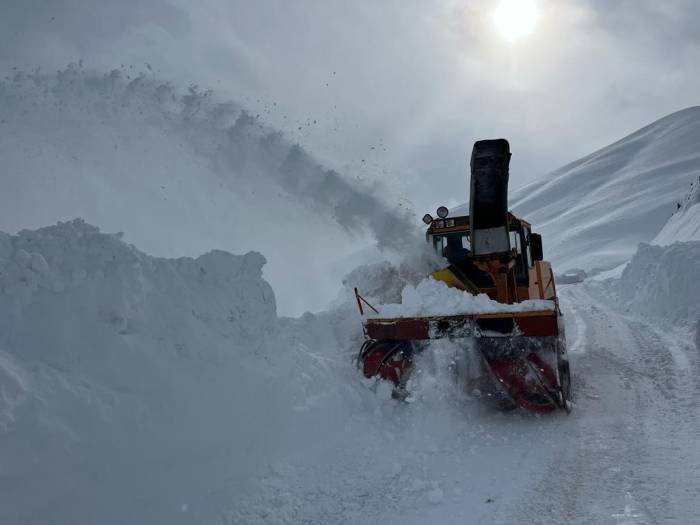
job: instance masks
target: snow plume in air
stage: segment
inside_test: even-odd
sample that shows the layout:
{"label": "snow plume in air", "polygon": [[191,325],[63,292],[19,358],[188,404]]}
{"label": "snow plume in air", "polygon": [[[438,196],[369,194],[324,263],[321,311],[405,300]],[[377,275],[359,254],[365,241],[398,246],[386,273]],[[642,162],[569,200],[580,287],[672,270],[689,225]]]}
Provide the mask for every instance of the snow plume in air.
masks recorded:
{"label": "snow plume in air", "polygon": [[408,238],[407,215],[394,209],[378,197],[383,191],[378,185],[364,187],[351,182],[336,171],[327,169],[320,164],[303,148],[296,144],[291,145],[282,134],[260,125],[259,120],[243,110],[228,131],[225,138],[218,146],[218,150],[227,167],[233,168],[234,173],[252,173],[275,178],[280,185],[303,204],[310,206],[325,217],[329,215],[345,228],[354,232],[368,228],[371,232],[381,248],[401,247]]}
{"label": "snow plume in air", "polygon": [[184,91],[127,66],[103,75],[72,65],[53,74],[18,72],[0,81],[0,155],[4,164],[0,202],[0,222],[8,232],[81,217],[109,231],[124,231],[125,239],[152,253],[164,256],[195,255],[216,247],[237,252],[256,249],[270,260],[265,272],[280,298],[280,310],[296,314],[311,307],[321,308],[335,294],[342,275],[352,268],[343,261],[368,247],[398,248],[412,241],[414,219],[408,211],[390,203],[384,188],[356,181],[322,165],[307,152],[236,103],[222,101],[213,93],[193,85]]}

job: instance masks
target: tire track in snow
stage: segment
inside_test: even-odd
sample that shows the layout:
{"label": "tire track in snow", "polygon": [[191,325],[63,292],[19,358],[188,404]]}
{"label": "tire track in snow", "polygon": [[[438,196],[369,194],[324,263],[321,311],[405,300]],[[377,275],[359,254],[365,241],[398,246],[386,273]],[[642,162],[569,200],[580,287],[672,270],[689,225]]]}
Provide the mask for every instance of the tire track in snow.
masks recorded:
{"label": "tire track in snow", "polygon": [[585,377],[585,382],[576,393],[576,405],[566,424],[557,429],[560,437],[568,446],[562,455],[553,458],[545,475],[533,484],[533,488],[525,499],[523,511],[529,522],[547,524],[570,523],[574,524],[613,523],[613,515],[623,511],[625,494],[626,465],[638,448],[637,436],[627,436],[632,425],[631,415],[638,409],[634,392],[625,386],[624,371],[609,364],[610,359],[620,359],[603,346],[603,341],[617,347],[624,346],[626,333],[623,326],[602,338],[603,332],[590,321],[598,313],[581,297],[580,286],[562,288],[561,296],[564,313],[575,318],[568,323],[584,327],[586,345],[580,353],[571,355],[573,374]]}
{"label": "tire track in snow", "polygon": [[[571,416],[572,425],[561,425],[561,439],[570,442],[564,457],[554,458],[545,476],[534,484],[529,498],[514,516],[525,516],[537,523],[687,524],[697,520],[696,503],[700,488],[696,473],[700,467],[700,456],[694,447],[699,433],[697,401],[699,392],[697,352],[676,333],[652,326],[643,320],[622,315],[595,298],[582,285],[561,288],[564,313],[574,316],[573,326],[585,325],[587,332],[583,352],[571,355],[574,374],[585,376],[585,384],[577,394],[577,404]],[[582,340],[579,334],[575,336],[574,347]]]}

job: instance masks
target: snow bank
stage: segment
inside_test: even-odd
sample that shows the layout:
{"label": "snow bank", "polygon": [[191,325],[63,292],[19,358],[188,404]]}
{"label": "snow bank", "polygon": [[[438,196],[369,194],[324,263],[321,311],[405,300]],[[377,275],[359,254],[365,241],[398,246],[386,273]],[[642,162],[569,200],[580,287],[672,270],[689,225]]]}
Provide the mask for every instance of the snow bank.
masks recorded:
{"label": "snow bank", "polygon": [[482,313],[533,311],[554,309],[554,302],[545,300],[530,300],[515,304],[503,304],[490,299],[486,294],[480,294],[475,296],[457,289],[448,287],[445,283],[429,278],[420,282],[417,286],[409,285],[405,286],[401,295],[401,304],[386,304],[378,307],[379,314],[371,314],[377,317],[401,317],[434,316]]}
{"label": "snow bank", "polygon": [[691,323],[693,327],[700,319],[700,242],[677,242],[667,246],[641,244],[631,261],[625,268],[620,279],[617,283],[617,290],[622,306],[631,311],[659,319]]}
{"label": "snow bank", "polygon": [[[11,342],[22,328],[40,320],[45,325],[53,321],[52,316],[65,323],[67,315],[75,315],[71,308],[96,307],[89,315],[108,325],[118,334],[148,333],[162,329],[187,336],[191,326],[178,325],[174,320],[186,312],[228,336],[244,338],[265,329],[277,319],[273,290],[262,278],[263,256],[253,251],[240,257],[221,251],[212,251],[195,259],[183,258],[171,260],[150,257],[121,241],[121,234],[103,234],[96,228],[79,219],[34,231],[24,230],[14,237],[3,233],[0,239],[0,332]],[[65,309],[52,308],[57,300],[70,307]],[[79,316],[69,320],[78,323],[88,320]]]}
{"label": "snow bank", "polygon": [[0,234],[0,492],[0,524],[173,523],[213,522],[216,509],[227,508],[234,495],[277,449],[291,403],[298,402],[302,381],[287,385],[278,379],[293,374],[295,364],[286,357],[270,362],[277,323],[274,294],[261,275],[264,257],[254,252],[238,256],[215,250],[197,258],[164,259],[147,256],[115,235],[104,234],[80,220],[14,235]]}

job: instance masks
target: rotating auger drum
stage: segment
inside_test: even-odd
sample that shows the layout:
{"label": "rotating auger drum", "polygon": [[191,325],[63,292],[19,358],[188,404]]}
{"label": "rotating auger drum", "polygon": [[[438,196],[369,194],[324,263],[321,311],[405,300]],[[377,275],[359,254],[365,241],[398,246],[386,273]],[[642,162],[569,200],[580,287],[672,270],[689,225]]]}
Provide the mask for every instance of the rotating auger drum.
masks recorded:
{"label": "rotating auger drum", "polygon": [[[494,314],[477,315],[469,314],[445,317],[401,318],[367,318],[364,323],[366,339],[358,355],[358,363],[365,377],[376,377],[394,383],[396,397],[404,396],[416,353],[431,350],[430,341],[438,339],[458,339],[473,338],[473,343],[466,348],[481,365],[481,376],[462,378],[477,382],[484,398],[493,401],[493,405],[503,408],[521,407],[533,412],[547,412],[560,408],[570,411],[570,376],[564,334],[560,329],[560,315],[555,311],[528,312],[526,317],[511,315],[498,317]],[[499,324],[504,325],[505,331],[498,332],[492,328]]]}

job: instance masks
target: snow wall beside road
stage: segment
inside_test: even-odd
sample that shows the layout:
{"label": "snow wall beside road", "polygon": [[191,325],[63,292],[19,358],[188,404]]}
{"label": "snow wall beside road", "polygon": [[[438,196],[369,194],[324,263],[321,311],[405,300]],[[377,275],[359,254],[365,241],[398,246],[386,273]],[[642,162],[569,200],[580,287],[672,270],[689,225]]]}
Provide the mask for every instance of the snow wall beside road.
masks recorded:
{"label": "snow wall beside road", "polygon": [[700,242],[678,242],[665,246],[641,244],[630,262],[624,270],[620,279],[616,286],[621,304],[631,311],[664,320],[695,324],[700,320]]}
{"label": "snow wall beside road", "polygon": [[292,341],[278,342],[275,298],[271,287],[262,278],[263,256],[254,252],[239,256],[216,250],[195,258],[162,259],[148,256],[114,236],[78,220],[15,235],[0,233],[0,495],[0,524],[214,523],[214,510],[228,507],[261,469],[275,459],[277,452],[302,440],[307,422],[292,409],[314,392],[313,383],[327,387]]}

